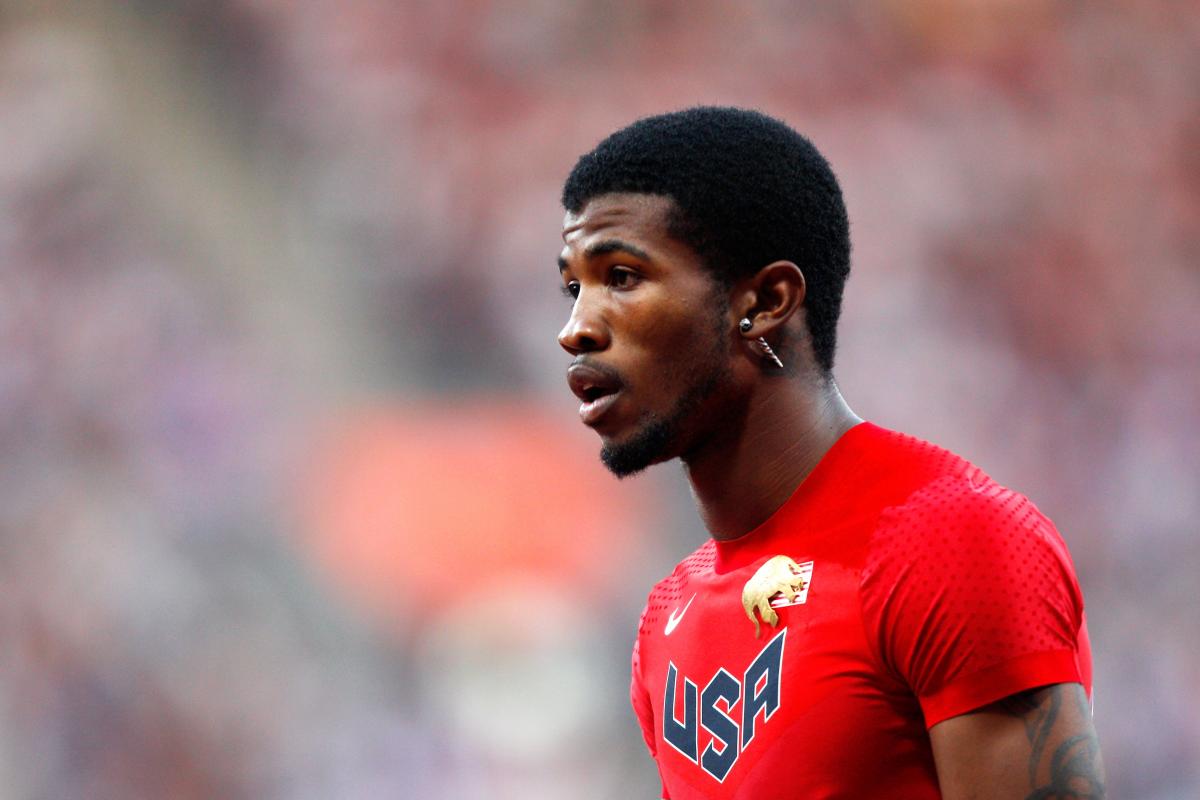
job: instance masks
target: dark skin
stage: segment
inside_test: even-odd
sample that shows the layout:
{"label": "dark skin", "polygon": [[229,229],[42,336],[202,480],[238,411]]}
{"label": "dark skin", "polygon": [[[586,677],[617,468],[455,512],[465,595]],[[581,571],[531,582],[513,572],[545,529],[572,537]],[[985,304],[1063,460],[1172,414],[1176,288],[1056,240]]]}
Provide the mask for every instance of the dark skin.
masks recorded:
{"label": "dark skin", "polygon": [[[735,538],[756,527],[778,509],[838,438],[859,421],[831,381],[805,380],[816,373],[808,348],[796,348],[793,355],[802,361],[787,368],[791,377],[764,374],[757,337],[779,342],[786,328],[797,334],[803,330],[804,276],[795,264],[781,261],[769,265],[725,292],[729,307],[720,320],[721,340],[714,342],[714,292],[720,289],[693,250],[664,233],[670,200],[650,195],[614,194],[593,199],[578,215],[566,215],[560,264],[564,285],[577,294],[571,316],[558,339],[567,352],[617,370],[631,386],[594,427],[606,444],[635,436],[642,412],[666,414],[715,349],[726,361],[730,379],[686,424],[657,461],[682,458],[706,527],[716,539]],[[740,332],[737,322],[745,316],[754,323],[748,332]]]}
{"label": "dark skin", "polygon": [[1020,693],[975,711],[942,722],[929,730],[942,796],[956,800],[989,800],[993,798],[1024,798],[1028,800],[1098,800],[1105,797],[1105,777],[1098,739],[1093,727],[1091,707],[1081,684],[1059,684]]}
{"label": "dark skin", "polygon": [[[751,531],[779,509],[842,434],[861,421],[844,401],[835,383],[821,375],[811,352],[804,323],[805,278],[799,265],[785,261],[772,262],[728,288],[718,285],[693,249],[669,236],[667,224],[673,201],[661,196],[629,193],[596,196],[577,214],[566,214],[559,265],[565,290],[574,298],[571,316],[557,338],[573,359],[575,387],[587,407],[599,383],[611,395],[584,416],[606,447],[620,448],[638,440],[658,419],[669,433],[640,466],[681,458],[704,522],[714,539],[732,539]],[[1086,698],[1079,684],[1059,684],[1022,693],[935,725],[929,734],[942,793],[949,800],[1103,798],[1104,770]],[[784,371],[769,365],[755,340],[764,336],[786,362]],[[738,329],[742,317],[752,321],[748,332]]]}

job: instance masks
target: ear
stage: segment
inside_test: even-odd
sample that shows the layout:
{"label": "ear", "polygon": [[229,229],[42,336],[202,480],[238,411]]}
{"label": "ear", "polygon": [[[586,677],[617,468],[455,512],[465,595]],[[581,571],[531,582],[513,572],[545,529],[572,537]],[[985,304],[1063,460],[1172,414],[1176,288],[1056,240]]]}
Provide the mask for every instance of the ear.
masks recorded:
{"label": "ear", "polygon": [[772,334],[778,334],[784,326],[802,307],[806,292],[806,283],[802,270],[792,261],[776,261],[764,267],[738,284],[731,299],[731,308],[739,319],[750,319],[752,327],[747,331],[740,332],[748,339],[763,337],[772,338]]}

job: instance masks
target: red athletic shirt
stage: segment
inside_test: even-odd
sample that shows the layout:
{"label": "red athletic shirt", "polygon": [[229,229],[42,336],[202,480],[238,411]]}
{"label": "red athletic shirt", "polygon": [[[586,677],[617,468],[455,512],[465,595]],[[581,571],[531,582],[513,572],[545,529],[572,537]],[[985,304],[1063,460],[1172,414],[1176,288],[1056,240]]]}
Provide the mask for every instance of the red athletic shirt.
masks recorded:
{"label": "red athletic shirt", "polygon": [[[843,435],[784,506],[760,527],[731,542],[707,542],[653,588],[642,619],[633,657],[632,701],[669,800],[832,798],[940,798],[927,728],[1022,690],[1060,682],[1079,682],[1091,693],[1091,666],[1081,594],[1067,549],[1051,522],[1024,496],[1003,488],[968,461],[920,440],[863,422]],[[743,595],[770,605],[778,620],[771,626],[752,605],[760,635],[745,610]]]}

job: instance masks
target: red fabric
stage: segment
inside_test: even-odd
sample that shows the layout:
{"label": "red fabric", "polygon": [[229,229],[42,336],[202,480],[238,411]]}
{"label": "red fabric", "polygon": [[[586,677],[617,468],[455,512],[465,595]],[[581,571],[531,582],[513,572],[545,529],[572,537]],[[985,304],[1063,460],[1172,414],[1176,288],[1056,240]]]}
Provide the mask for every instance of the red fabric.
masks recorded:
{"label": "red fabric", "polygon": [[[705,543],[653,589],[644,611],[633,658],[632,704],[664,781],[663,796],[675,800],[706,798],[940,797],[926,728],[1019,691],[1058,682],[1082,682],[1090,693],[1090,660],[1081,597],[1067,550],[1051,523],[1025,498],[1000,486],[960,457],[925,442],[863,423],[844,435],[782,509],[759,528],[733,542]],[[778,627],[763,624],[759,638],[742,608],[742,588],[770,558],[784,554],[800,567],[812,561],[805,602],[777,608]]]}
{"label": "red fabric", "polygon": [[1058,651],[1030,653],[1000,662],[944,686],[939,690],[920,697],[927,727],[931,727],[939,722],[981,707],[1033,686],[1081,681],[1077,653],[1071,649]]}

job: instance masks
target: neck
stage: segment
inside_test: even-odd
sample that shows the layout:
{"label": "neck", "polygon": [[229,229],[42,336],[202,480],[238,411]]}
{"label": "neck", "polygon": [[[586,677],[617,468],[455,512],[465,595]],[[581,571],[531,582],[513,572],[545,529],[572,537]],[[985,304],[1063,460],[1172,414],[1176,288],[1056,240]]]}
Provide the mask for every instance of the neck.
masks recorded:
{"label": "neck", "polygon": [[784,504],[842,434],[861,421],[848,406],[832,379],[811,383],[800,380],[767,380],[748,398],[743,417],[725,433],[706,442],[683,461],[703,522],[715,540],[735,539],[759,526]]}

